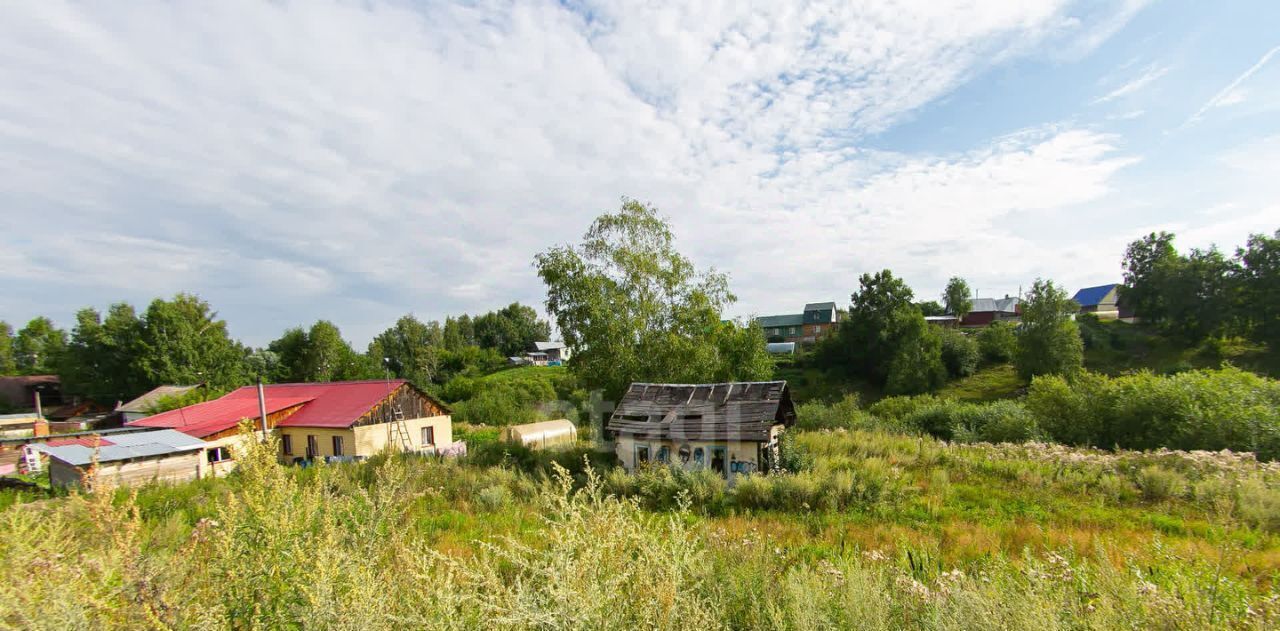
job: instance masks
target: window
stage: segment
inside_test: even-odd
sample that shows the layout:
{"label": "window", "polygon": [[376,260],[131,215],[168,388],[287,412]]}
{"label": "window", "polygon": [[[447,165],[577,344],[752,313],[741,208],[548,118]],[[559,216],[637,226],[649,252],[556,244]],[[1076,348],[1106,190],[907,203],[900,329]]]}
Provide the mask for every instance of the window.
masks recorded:
{"label": "window", "polygon": [[682,464],[687,465],[690,459],[691,455],[690,447],[686,444],[681,446],[678,452],[679,459]]}
{"label": "window", "polygon": [[693,458],[695,466],[702,466],[705,461],[705,453],[703,447],[699,447],[694,449],[693,454]]}
{"label": "window", "polygon": [[660,447],[657,452],[657,461],[664,464],[669,463],[670,459],[670,451],[669,447],[664,445]]}
{"label": "window", "polygon": [[281,444],[283,453],[286,455],[292,455],[293,451],[291,441],[291,436],[287,434],[282,435],[282,440]]}
{"label": "window", "polygon": [[343,448],[343,436],[333,436],[332,439],[333,456],[340,456],[344,455]]}
{"label": "window", "polygon": [[308,459],[313,458],[319,455],[316,435],[307,435],[307,442],[306,455]]}
{"label": "window", "polygon": [[648,445],[636,445],[635,450],[635,465],[638,467],[649,462],[650,458],[650,451]]}
{"label": "window", "polygon": [[229,451],[226,447],[216,447],[206,450],[208,463],[215,463],[232,460]]}
{"label": "window", "polygon": [[814,330],[815,334],[821,334],[822,330],[822,326],[820,325],[815,325]]}
{"label": "window", "polygon": [[435,443],[434,438],[434,426],[428,426],[421,428],[421,446],[434,446]]}
{"label": "window", "polygon": [[711,469],[716,472],[722,474],[727,474],[727,464],[726,449],[723,447],[711,447]]}
{"label": "window", "polygon": [[793,335],[797,333],[797,327],[791,326],[788,330],[789,334],[793,334]]}

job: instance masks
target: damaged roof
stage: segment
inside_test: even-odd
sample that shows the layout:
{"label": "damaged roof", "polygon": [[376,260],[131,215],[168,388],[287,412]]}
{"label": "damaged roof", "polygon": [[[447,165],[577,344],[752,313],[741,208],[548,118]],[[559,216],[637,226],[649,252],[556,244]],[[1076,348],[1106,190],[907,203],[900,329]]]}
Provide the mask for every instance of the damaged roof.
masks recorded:
{"label": "damaged roof", "polygon": [[769,442],[774,425],[792,425],[796,417],[787,381],[768,381],[707,384],[671,384],[633,383],[619,402],[606,427],[611,432],[647,439],[696,440],[733,440]]}

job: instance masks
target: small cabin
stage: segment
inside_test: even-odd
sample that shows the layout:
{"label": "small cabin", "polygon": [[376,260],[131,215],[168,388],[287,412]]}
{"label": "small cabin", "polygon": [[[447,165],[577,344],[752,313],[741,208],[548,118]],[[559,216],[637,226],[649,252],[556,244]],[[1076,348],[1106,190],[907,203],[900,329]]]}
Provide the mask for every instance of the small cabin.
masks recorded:
{"label": "small cabin", "polygon": [[203,457],[207,446],[205,442],[173,430],[157,430],[105,436],[92,436],[50,440],[42,444],[32,444],[31,448],[47,456],[51,485],[55,487],[79,486],[97,462],[93,480],[94,485],[109,487],[118,486],[134,486],[156,481],[178,483],[200,478],[204,472]]}
{"label": "small cabin", "polygon": [[770,470],[777,463],[779,438],[784,430],[795,423],[796,415],[787,381],[702,384],[672,384],[632,383],[606,424],[607,435],[613,440],[617,457],[628,471],[651,464],[691,469],[706,468],[726,477]]}

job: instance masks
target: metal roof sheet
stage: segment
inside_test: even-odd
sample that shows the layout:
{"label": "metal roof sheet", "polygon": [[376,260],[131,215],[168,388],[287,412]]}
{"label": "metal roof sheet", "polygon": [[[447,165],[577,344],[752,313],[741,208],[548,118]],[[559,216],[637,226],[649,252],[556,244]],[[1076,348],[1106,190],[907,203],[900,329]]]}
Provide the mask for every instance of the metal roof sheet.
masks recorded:
{"label": "metal roof sheet", "polygon": [[761,316],[755,319],[762,328],[767,328],[787,326],[800,326],[804,324],[804,313],[798,314],[791,314],[767,316]]}
{"label": "metal roof sheet", "polygon": [[[205,442],[178,431],[167,429],[114,435],[111,439],[100,439],[97,448],[99,462],[110,462],[194,451],[202,449],[206,446]],[[92,439],[80,439],[68,444],[57,445],[45,444],[32,444],[32,448],[42,451],[50,456],[77,466],[86,465],[92,463],[94,451]]]}
{"label": "metal roof sheet", "polygon": [[1110,284],[1080,289],[1072,299],[1081,306],[1095,306],[1101,303],[1113,290],[1119,286],[1117,283]]}

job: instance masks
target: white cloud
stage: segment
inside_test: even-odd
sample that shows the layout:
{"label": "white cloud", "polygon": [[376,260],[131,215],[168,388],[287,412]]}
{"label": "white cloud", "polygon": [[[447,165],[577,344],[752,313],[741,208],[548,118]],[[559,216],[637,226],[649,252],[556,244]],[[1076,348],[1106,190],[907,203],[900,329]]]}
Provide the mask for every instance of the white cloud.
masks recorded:
{"label": "white cloud", "polygon": [[363,341],[408,310],[429,317],[542,298],[530,257],[549,244],[576,240],[593,216],[627,194],[655,202],[674,217],[685,248],[734,275],[745,310],[776,309],[851,285],[855,271],[887,265],[932,279],[943,261],[962,254],[994,269],[1003,251],[1028,251],[1027,238],[998,228],[999,219],[1096,200],[1125,164],[1115,139],[1083,129],[1041,129],[1000,140],[975,152],[936,156],[902,155],[863,148],[863,138],[892,126],[990,67],[1024,55],[1091,50],[1143,5],[1134,1],[1111,9],[1066,0],[768,4],[749,9],[736,1],[665,6],[596,2],[569,10],[557,3],[412,4],[400,2],[136,2],[107,6],[49,1],[0,7],[0,124],[0,200],[7,207],[0,275],[15,286],[13,304],[32,305],[65,321],[76,306],[193,290],[210,299],[250,342],[264,343],[285,326],[324,317],[340,322],[348,335]]}

